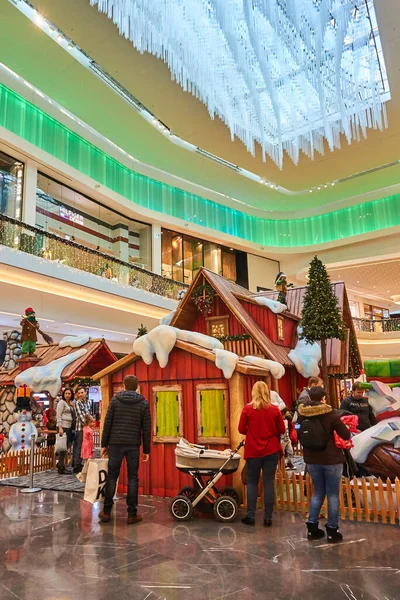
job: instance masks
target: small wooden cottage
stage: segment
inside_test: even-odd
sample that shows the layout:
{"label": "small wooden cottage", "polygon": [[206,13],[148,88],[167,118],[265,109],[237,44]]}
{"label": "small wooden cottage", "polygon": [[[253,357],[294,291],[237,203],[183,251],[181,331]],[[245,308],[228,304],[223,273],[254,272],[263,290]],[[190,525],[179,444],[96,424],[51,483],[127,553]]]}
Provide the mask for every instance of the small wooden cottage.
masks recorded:
{"label": "small wooden cottage", "polygon": [[[156,358],[149,364],[133,352],[95,375],[101,382],[103,408],[102,420],[112,396],[123,388],[123,378],[128,375],[136,375],[140,385],[139,391],[149,400],[151,406],[153,429],[151,461],[141,465],[141,493],[159,496],[174,496],[182,486],[191,484],[189,476],[179,473],[175,467],[174,449],[181,436],[194,443],[203,443],[220,449],[237,446],[241,438],[237,430],[238,421],[243,406],[250,401],[252,387],[257,380],[264,380],[290,406],[306,382],[297,372],[288,355],[295,346],[300,315],[290,310],[277,314],[256,300],[257,295],[202,267],[171,319],[169,324],[181,331],[199,333],[221,340],[225,349],[239,356],[231,378],[225,378],[221,369],[216,366],[216,355],[211,349],[201,346],[201,340],[187,341],[178,338],[170,353],[166,366],[161,369]],[[250,356],[271,361],[270,366],[266,363],[257,365],[244,358]],[[233,475],[234,486],[240,487],[240,472]],[[284,366],[285,372],[278,375],[274,368],[276,364]],[[120,479],[124,491],[124,475]]]}

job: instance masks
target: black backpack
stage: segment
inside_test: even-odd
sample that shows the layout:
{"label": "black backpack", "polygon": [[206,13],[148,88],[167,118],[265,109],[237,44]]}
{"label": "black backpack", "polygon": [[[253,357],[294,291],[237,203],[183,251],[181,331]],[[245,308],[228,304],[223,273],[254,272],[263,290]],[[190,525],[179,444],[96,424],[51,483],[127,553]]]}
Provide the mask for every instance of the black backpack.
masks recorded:
{"label": "black backpack", "polygon": [[299,441],[305,449],[316,451],[325,449],[331,436],[330,432],[326,431],[318,417],[306,417],[301,420],[298,429],[296,426]]}

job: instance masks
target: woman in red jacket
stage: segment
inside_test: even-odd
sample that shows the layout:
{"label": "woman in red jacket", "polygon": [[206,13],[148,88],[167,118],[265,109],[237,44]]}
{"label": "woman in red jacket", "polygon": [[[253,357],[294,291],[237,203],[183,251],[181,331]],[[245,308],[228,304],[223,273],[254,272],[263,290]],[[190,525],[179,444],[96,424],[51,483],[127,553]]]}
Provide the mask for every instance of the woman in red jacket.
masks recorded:
{"label": "woman in red jacket", "polygon": [[247,515],[242,519],[242,523],[254,526],[258,486],[261,469],[263,474],[264,496],[264,526],[268,527],[272,525],[272,515],[274,503],[274,485],[275,475],[279,460],[282,455],[282,450],[280,442],[280,436],[285,433],[285,425],[280,410],[271,403],[270,392],[268,387],[264,382],[260,381],[255,383],[252,390],[252,402],[245,406],[241,415],[238,429],[241,434],[246,435],[246,439],[244,457],[247,462]]}

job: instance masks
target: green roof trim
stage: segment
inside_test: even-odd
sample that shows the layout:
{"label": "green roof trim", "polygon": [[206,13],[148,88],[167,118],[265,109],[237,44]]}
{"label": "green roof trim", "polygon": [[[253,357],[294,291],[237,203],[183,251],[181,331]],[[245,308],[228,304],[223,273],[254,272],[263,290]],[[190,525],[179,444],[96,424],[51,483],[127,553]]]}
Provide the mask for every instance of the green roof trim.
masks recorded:
{"label": "green roof trim", "polygon": [[122,164],[4,85],[0,83],[0,125],[10,131],[137,205],[178,219],[189,220],[215,231],[225,233],[262,246],[281,248],[305,247],[335,241],[400,225],[400,194],[390,196],[321,215],[298,219],[267,219],[249,215],[137,173]]}

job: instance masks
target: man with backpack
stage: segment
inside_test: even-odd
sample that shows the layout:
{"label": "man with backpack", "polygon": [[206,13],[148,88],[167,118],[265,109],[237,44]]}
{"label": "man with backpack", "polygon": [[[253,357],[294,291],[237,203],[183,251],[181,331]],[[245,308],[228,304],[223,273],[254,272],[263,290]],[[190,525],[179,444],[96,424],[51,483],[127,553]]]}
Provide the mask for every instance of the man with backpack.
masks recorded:
{"label": "man with backpack", "polygon": [[296,428],[299,440],[303,446],[304,460],[314,485],[314,493],[310,503],[309,518],[306,524],[308,532],[307,536],[310,541],[322,538],[325,534],[323,530],[318,528],[319,516],[326,495],[328,499],[328,521],[326,526],[328,542],[333,543],[343,540],[342,534],[338,531],[339,507],[339,492],[345,458],[343,451],[335,445],[334,430],[344,440],[350,439],[350,432],[340,419],[340,414],[326,403],[326,391],[321,387],[317,386],[309,390],[310,399],[299,406],[299,416]]}

